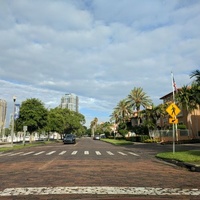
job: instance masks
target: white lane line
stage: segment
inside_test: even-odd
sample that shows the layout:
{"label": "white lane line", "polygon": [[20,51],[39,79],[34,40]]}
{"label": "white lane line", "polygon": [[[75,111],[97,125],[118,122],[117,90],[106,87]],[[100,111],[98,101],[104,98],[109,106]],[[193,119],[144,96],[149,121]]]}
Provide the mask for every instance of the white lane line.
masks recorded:
{"label": "white lane line", "polygon": [[191,189],[175,188],[165,188],[143,187],[97,187],[93,186],[95,187],[36,187],[14,188],[7,188],[1,191],[0,192],[0,196],[18,196],[39,195],[48,195],[46,194],[52,195],[52,194],[56,195],[71,194],[87,194],[94,195],[98,194],[113,195],[124,195],[122,196],[130,195],[161,196],[168,196],[166,195],[175,196],[180,196],[181,195],[194,197],[195,196],[199,196],[200,194],[200,189],[195,188]]}
{"label": "white lane line", "polygon": [[84,151],[85,156],[86,155],[89,155],[89,151]]}
{"label": "white lane line", "polygon": [[17,152],[19,153],[14,153],[7,156],[13,156],[18,155],[23,153],[25,152]]}
{"label": "white lane line", "polygon": [[78,151],[74,151],[70,154],[72,155],[76,155]]}
{"label": "white lane line", "polygon": [[34,153],[34,151],[30,151],[32,152],[28,152],[21,155],[22,156],[28,155]]}
{"label": "white lane line", "polygon": [[110,155],[115,155],[111,152],[109,151],[105,151]]}
{"label": "white lane line", "polygon": [[99,151],[95,151],[96,155],[101,155],[101,153]]}
{"label": "white lane line", "polygon": [[127,152],[130,154],[138,157],[139,155],[135,153],[131,152]]}
{"label": "white lane line", "polygon": [[46,154],[47,155],[51,155],[55,153],[57,151],[52,151]]}
{"label": "white lane line", "polygon": [[58,154],[61,155],[62,155],[66,153],[66,151],[63,151]]}
{"label": "white lane line", "polygon": [[120,154],[125,156],[128,155],[122,152],[117,152]]}
{"label": "white lane line", "polygon": [[46,151],[42,151],[40,152],[33,154],[35,155],[39,155],[44,153]]}

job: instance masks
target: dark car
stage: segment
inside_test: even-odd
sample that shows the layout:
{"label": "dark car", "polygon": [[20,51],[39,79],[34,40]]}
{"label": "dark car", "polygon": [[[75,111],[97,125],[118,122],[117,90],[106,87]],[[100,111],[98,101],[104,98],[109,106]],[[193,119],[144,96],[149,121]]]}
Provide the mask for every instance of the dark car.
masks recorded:
{"label": "dark car", "polygon": [[66,134],[63,139],[63,143],[66,144],[75,144],[76,143],[76,139],[75,135],[71,134]]}

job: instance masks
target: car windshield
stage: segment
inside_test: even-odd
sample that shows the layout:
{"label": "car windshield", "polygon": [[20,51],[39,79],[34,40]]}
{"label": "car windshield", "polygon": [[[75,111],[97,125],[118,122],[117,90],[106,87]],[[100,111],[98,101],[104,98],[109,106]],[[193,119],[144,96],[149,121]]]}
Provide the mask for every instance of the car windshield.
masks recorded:
{"label": "car windshield", "polygon": [[64,137],[69,138],[73,137],[73,135],[67,135]]}

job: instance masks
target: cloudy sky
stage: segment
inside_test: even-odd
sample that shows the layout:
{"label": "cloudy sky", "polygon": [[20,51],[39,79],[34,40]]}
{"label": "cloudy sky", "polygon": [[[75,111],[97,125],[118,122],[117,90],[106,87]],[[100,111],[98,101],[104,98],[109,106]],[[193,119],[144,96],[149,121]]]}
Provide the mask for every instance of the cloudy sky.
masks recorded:
{"label": "cloudy sky", "polygon": [[13,107],[12,96],[17,95],[17,104],[29,98],[39,98],[47,108],[53,108],[59,105],[62,96],[66,93],[75,93],[80,99],[79,111],[85,116],[88,126],[95,116],[101,121],[108,121],[113,110],[120,100],[124,99],[134,87],[141,87],[153,101],[156,106],[162,102],[159,98],[172,91],[171,77],[172,70],[178,88],[191,83],[190,75],[193,70],[200,69],[200,0],[195,0],[0,0],[0,99],[6,100],[8,104],[7,117],[11,114]]}

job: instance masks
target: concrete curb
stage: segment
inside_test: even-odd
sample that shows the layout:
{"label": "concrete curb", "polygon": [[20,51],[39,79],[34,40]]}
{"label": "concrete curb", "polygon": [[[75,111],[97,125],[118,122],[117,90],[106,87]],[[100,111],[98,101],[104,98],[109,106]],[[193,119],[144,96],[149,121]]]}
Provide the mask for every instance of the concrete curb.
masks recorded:
{"label": "concrete curb", "polygon": [[189,170],[193,172],[200,172],[200,165],[198,165],[191,163],[184,162],[176,160],[171,159],[159,158],[157,159],[160,159],[164,161],[178,166],[181,167],[187,168]]}

